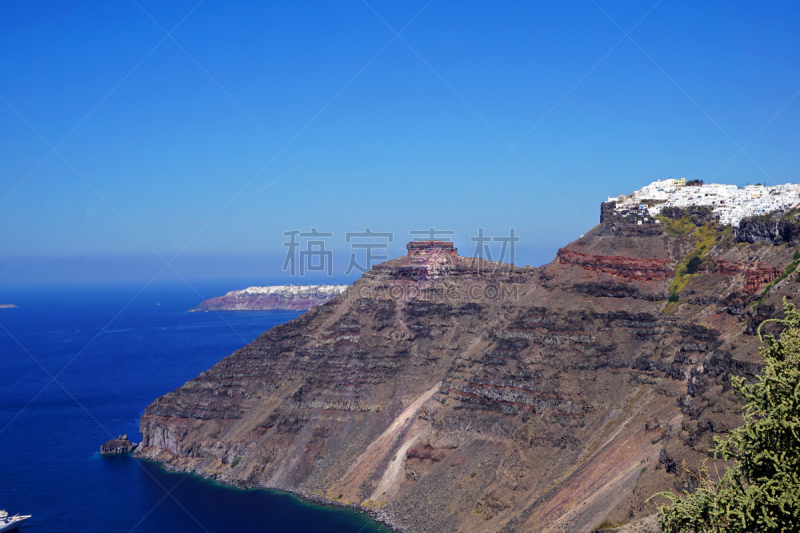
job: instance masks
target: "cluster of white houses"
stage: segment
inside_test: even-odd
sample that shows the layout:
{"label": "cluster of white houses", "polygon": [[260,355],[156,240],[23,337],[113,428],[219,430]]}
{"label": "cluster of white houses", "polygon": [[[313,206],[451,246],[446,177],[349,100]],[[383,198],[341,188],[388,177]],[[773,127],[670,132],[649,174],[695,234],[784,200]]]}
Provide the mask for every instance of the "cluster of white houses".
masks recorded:
{"label": "cluster of white houses", "polygon": [[789,184],[773,186],[751,185],[741,188],[735,185],[687,183],[685,179],[671,179],[658,180],[630,194],[608,199],[616,202],[615,210],[622,212],[623,216],[630,215],[649,218],[657,216],[665,207],[709,206],[713,208],[712,214],[722,224],[738,227],[741,218],[785,210],[800,206],[800,185]]}

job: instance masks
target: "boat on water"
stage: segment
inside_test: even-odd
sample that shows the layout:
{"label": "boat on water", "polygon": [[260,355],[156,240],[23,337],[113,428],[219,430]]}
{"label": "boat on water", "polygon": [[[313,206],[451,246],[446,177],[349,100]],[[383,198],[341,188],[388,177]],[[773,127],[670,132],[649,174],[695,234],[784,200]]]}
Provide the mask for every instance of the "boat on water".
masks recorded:
{"label": "boat on water", "polygon": [[17,515],[9,517],[7,512],[3,509],[0,513],[0,533],[15,531],[21,526],[23,522],[31,518],[31,515]]}

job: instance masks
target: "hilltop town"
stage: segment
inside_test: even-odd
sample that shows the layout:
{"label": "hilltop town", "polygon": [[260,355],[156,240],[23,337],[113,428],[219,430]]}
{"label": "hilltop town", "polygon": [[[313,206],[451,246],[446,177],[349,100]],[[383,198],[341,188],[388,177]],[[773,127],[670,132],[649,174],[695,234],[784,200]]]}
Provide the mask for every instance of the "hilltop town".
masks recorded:
{"label": "hilltop town", "polygon": [[624,217],[631,216],[642,218],[637,222],[660,222],[650,218],[658,216],[666,207],[676,207],[705,206],[713,208],[712,217],[718,220],[720,224],[737,227],[743,218],[787,210],[800,206],[800,184],[788,184],[775,186],[751,185],[742,188],[735,185],[721,184],[706,184],[698,180],[688,182],[684,179],[671,179],[658,180],[628,195],[621,195],[615,198],[609,197],[607,202],[615,202],[615,211]]}
{"label": "hilltop town", "polygon": [[189,312],[207,311],[261,311],[286,310],[305,311],[315,306],[324,304],[345,291],[350,285],[281,285],[260,287],[254,286],[241,290],[230,291],[223,296],[211,298],[202,302]]}

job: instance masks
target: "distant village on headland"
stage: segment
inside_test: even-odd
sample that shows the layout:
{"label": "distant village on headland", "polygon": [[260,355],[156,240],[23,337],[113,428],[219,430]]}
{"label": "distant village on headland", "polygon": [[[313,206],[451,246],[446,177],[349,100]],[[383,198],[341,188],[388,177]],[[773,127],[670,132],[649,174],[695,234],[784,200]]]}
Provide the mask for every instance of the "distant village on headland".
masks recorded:
{"label": "distant village on headland", "polygon": [[614,211],[624,217],[639,217],[638,224],[649,223],[661,223],[656,218],[665,208],[671,207],[684,208],[695,206],[712,207],[712,217],[722,224],[737,227],[743,218],[764,215],[778,211],[783,211],[800,206],[800,185],[788,183],[784,185],[766,186],[759,184],[742,187],[725,184],[704,184],[701,180],[688,181],[684,178],[680,179],[670,178],[666,180],[658,180],[628,195],[621,195],[615,198],[609,197],[606,203],[615,202]]}

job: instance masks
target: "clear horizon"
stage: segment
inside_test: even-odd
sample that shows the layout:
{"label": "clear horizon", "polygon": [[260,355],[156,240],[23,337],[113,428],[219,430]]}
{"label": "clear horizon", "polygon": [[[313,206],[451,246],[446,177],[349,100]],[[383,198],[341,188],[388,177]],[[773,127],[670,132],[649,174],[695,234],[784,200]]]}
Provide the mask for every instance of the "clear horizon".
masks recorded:
{"label": "clear horizon", "polygon": [[599,205],[606,197],[630,192],[654,180],[674,177],[736,184],[797,182],[800,77],[799,6],[787,2],[769,5],[672,2],[585,2],[567,5],[532,5],[518,1],[492,6],[426,0],[401,4],[363,1],[312,5],[198,2],[157,3],[7,4],[0,25],[5,61],[0,71],[0,216],[3,227],[0,284],[149,280],[174,258],[169,277],[192,279],[229,278],[310,282],[282,271],[287,231],[329,231],[335,266],[330,283],[352,281],[360,272],[344,275],[352,249],[345,236],[366,228],[395,235],[384,253],[393,258],[403,252],[411,230],[449,229],[462,255],[472,255],[478,229],[503,237],[513,228],[519,240],[515,263],[537,265],[552,260],[556,250],[585,233],[599,221]]}

